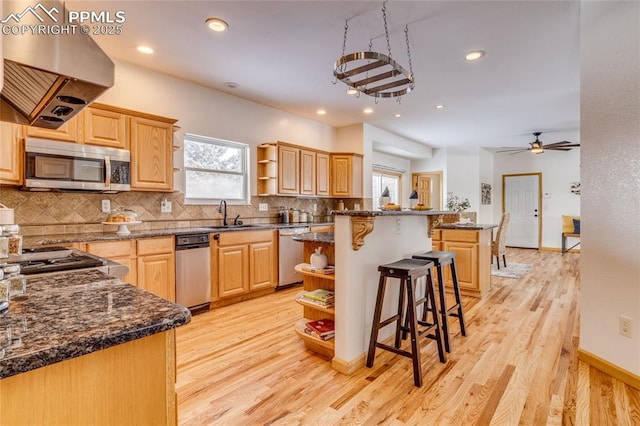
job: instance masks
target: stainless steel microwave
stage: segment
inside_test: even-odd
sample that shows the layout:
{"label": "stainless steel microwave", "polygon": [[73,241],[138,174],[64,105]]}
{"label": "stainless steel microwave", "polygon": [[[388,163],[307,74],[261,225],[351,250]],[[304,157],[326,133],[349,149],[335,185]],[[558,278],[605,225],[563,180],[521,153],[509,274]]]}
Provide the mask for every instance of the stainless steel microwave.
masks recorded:
{"label": "stainless steel microwave", "polygon": [[25,144],[25,188],[33,190],[61,189],[76,190],[104,191],[113,192],[130,190],[130,154],[128,150],[31,138],[27,138]]}

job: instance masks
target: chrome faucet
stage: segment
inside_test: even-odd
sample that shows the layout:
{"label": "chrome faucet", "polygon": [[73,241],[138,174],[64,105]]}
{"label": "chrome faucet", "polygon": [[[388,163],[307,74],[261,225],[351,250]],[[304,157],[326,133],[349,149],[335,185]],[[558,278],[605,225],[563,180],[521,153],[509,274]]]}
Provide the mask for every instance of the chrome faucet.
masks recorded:
{"label": "chrome faucet", "polygon": [[[228,226],[227,219],[227,203],[224,199],[220,201],[220,204],[218,210],[219,213],[223,214],[223,226]],[[224,205],[224,209],[223,207]]]}

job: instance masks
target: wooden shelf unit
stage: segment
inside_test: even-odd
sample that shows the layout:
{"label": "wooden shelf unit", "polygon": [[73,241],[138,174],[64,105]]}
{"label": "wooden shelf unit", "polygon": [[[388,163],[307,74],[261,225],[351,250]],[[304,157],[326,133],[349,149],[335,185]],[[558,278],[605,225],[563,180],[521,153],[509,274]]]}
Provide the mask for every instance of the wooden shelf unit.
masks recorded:
{"label": "wooden shelf unit", "polygon": [[[335,353],[334,346],[334,339],[324,341],[304,333],[304,329],[307,322],[315,320],[326,319],[331,319],[335,321],[335,307],[329,308],[305,302],[297,295],[296,300],[303,308],[303,313],[302,318],[296,321],[294,328],[296,332],[303,340],[307,349],[329,358],[332,359]],[[303,277],[303,290],[306,292],[318,289],[323,289],[334,291],[335,277],[333,274],[320,274],[302,270],[302,263],[294,268],[301,273]],[[322,252],[327,256],[329,264],[334,264],[335,260],[334,250],[334,246],[331,244],[311,242],[304,242],[304,260],[308,261],[311,255],[318,246],[322,247]]]}
{"label": "wooden shelf unit", "polygon": [[334,356],[335,350],[334,338],[327,340],[322,340],[304,332],[307,322],[312,321],[306,318],[302,318],[296,321],[294,328],[296,332],[304,341],[308,349],[325,356],[331,358]]}
{"label": "wooden shelf unit", "polygon": [[278,164],[277,157],[278,159],[277,144],[262,144],[257,147],[257,179],[257,194],[260,196],[276,195],[278,190],[277,183],[278,185]]}

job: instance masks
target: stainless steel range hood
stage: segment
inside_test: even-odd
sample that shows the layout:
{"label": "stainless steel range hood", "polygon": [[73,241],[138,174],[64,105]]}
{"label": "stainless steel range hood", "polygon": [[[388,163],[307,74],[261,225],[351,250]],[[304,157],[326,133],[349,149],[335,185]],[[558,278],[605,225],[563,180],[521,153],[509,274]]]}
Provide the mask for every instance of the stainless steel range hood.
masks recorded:
{"label": "stainless steel range hood", "polygon": [[[114,64],[92,39],[89,35],[81,34],[79,24],[74,31],[61,34],[35,34],[31,33],[3,35],[4,81],[1,93],[1,120],[54,129],[59,127],[79,112],[114,84]],[[3,17],[22,12],[32,5],[32,2],[16,1],[3,2]],[[64,20],[64,6],[58,2],[42,2],[47,8],[55,7],[59,13],[50,25],[69,26]]]}

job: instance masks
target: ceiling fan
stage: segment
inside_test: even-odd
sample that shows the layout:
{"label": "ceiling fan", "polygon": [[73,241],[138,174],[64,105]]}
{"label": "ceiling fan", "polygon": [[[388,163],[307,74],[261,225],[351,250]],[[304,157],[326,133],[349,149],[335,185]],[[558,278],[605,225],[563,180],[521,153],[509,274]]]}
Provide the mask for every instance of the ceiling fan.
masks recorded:
{"label": "ceiling fan", "polygon": [[541,132],[534,132],[533,134],[535,137],[535,141],[531,142],[529,148],[511,148],[500,150],[495,152],[500,153],[508,152],[511,154],[513,154],[521,152],[530,151],[535,154],[542,154],[546,150],[565,151],[569,151],[574,147],[578,147],[581,145],[578,143],[574,143],[567,141],[562,141],[550,144],[544,145],[542,141],[539,140],[539,136],[543,133]]}

